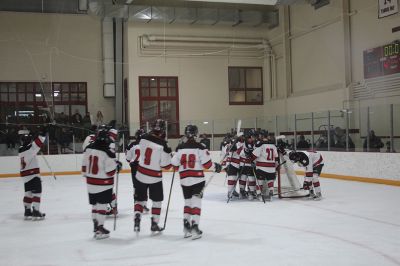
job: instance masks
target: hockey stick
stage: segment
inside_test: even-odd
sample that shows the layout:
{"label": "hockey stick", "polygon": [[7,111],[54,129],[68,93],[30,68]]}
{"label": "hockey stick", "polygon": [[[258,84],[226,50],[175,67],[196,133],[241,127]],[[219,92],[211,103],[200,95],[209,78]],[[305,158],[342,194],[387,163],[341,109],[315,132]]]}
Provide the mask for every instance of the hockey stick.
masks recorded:
{"label": "hockey stick", "polygon": [[166,212],[165,217],[164,223],[163,227],[161,231],[164,231],[166,227],[167,218],[169,209],[170,202],[172,191],[174,181],[175,171],[176,173],[175,168],[174,166],[173,174],[171,182],[170,190],[168,200]]}
{"label": "hockey stick", "polygon": [[[118,203],[118,191],[119,171],[117,171],[116,178],[116,183],[115,200],[115,209],[112,208],[112,209],[114,213],[114,220],[113,229],[115,232],[116,228],[117,213],[118,207],[117,209]],[[118,154],[117,159],[119,163],[120,154],[119,151]]]}
{"label": "hockey stick", "polygon": [[57,180],[56,175],[55,176],[54,172],[50,166],[50,165],[47,160],[44,156],[42,152],[41,151],[41,155],[47,166],[51,172],[52,175],[55,180]]}

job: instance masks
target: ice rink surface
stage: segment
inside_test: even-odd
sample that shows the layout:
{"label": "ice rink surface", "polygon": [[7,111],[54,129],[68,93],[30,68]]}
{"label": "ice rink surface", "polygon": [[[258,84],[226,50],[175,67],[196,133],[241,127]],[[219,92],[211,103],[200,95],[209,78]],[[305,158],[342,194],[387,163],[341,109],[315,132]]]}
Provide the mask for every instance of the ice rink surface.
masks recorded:
{"label": "ice rink surface", "polygon": [[[110,239],[94,240],[92,234],[91,207],[88,203],[85,180],[79,176],[58,176],[56,181],[51,177],[42,177],[43,183],[42,211],[46,213],[46,221],[23,221],[23,182],[18,178],[0,179],[1,210],[0,221],[0,266],[46,265],[57,265],[130,265],[134,266],[155,265],[209,266],[218,265],[308,265],[353,265],[400,265],[400,191],[398,187],[323,179],[321,183],[324,199],[318,202],[302,199],[287,199],[264,203],[258,201],[234,200],[227,204],[223,173],[215,176],[205,192],[200,227],[203,231],[203,238],[196,240],[184,239],[182,230],[183,198],[178,178],[175,179],[166,229],[160,236],[150,236],[150,215],[144,215],[140,235],[136,236],[133,231],[133,205],[131,180],[128,174],[120,174],[119,191],[119,213],[116,231],[111,231]],[[160,224],[163,224],[172,173],[166,173],[164,181],[165,200]],[[113,219],[107,218],[105,227],[112,230]]]}

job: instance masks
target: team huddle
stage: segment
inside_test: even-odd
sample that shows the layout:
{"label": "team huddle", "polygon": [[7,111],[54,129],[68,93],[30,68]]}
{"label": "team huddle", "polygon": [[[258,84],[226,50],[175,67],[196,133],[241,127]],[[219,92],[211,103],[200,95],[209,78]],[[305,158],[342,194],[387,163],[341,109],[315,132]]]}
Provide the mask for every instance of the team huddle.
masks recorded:
{"label": "team huddle", "polygon": [[[146,201],[151,200],[151,222],[150,231],[156,235],[165,229],[166,217],[163,226],[160,225],[160,216],[164,199],[163,170],[172,170],[174,179],[176,171],[179,175],[184,198],[183,219],[184,238],[198,239],[203,235],[199,227],[202,207],[202,199],[206,184],[204,169],[219,173],[224,166],[227,176],[228,191],[227,196],[228,202],[233,198],[259,199],[264,201],[271,201],[274,195],[274,183],[280,166],[286,163],[279,160],[284,156],[306,170],[302,190],[308,191],[309,198],[318,200],[322,197],[319,178],[323,165],[322,155],[317,152],[293,151],[286,150],[283,145],[276,145],[275,140],[266,130],[247,130],[244,135],[239,131],[235,137],[230,135],[223,141],[220,163],[213,163],[209,152],[204,145],[197,141],[198,129],[196,125],[186,125],[185,130],[185,141],[179,144],[174,153],[165,139],[166,131],[165,121],[158,119],[151,124],[151,131],[147,133],[140,129],[136,132],[133,140],[126,149],[126,159],[131,167],[134,207],[134,231],[138,234],[141,230],[141,222],[143,213],[149,212]],[[84,143],[84,153],[82,163],[82,174],[86,179],[89,202],[92,207],[91,214],[95,240],[109,237],[110,231],[104,227],[107,215],[114,215],[115,219],[118,212],[116,199],[118,178],[122,165],[115,151],[115,143],[118,133],[115,129],[105,126],[100,126],[95,134],[88,136]],[[24,216],[26,220],[43,220],[46,214],[40,212],[40,198],[42,190],[37,154],[45,140],[46,132],[42,129],[36,139],[26,133],[22,138],[22,144],[19,150],[21,165],[20,174],[24,181],[25,187],[24,203],[25,211]],[[239,192],[235,191],[238,184]]]}

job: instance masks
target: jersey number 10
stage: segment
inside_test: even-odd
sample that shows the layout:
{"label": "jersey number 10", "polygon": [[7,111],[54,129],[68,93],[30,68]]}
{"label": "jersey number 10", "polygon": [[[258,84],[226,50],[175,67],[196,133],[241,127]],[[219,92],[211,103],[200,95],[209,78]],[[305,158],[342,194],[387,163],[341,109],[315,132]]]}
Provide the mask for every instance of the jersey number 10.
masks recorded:
{"label": "jersey number 10", "polygon": [[93,174],[94,175],[98,174],[98,169],[99,171],[98,164],[98,158],[99,157],[90,155],[89,158],[89,173]]}

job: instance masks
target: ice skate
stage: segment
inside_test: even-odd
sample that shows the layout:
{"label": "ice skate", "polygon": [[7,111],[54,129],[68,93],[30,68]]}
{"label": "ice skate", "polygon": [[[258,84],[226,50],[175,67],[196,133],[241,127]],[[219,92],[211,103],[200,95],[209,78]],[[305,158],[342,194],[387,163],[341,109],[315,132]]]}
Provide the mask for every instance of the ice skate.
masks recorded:
{"label": "ice skate", "polygon": [[109,236],[110,231],[104,228],[103,225],[99,225],[97,228],[97,230],[95,234],[95,239],[99,240],[102,239],[108,238]]}
{"label": "ice skate", "polygon": [[45,213],[41,213],[40,211],[36,210],[33,207],[32,216],[32,220],[44,220],[45,218]]}
{"label": "ice skate", "polygon": [[308,199],[314,199],[315,194],[313,190],[311,190],[309,191],[309,195]]}
{"label": "ice skate", "polygon": [[272,200],[273,195],[273,191],[268,191],[270,192],[266,193],[265,198],[265,200],[271,202]]}
{"label": "ice skate", "polygon": [[321,192],[317,192],[315,195],[314,193],[313,200],[318,201],[320,201],[322,199],[322,195]]}
{"label": "ice skate", "polygon": [[134,232],[139,233],[140,231],[140,222],[141,220],[140,215],[138,212],[135,216],[134,221]]}
{"label": "ice skate", "polygon": [[157,234],[161,233],[161,232],[163,229],[159,227],[159,226],[153,219],[152,217],[151,222],[151,230],[152,234],[155,234],[153,235]]}
{"label": "ice skate", "polygon": [[252,191],[248,193],[248,200],[252,201],[253,199],[257,198],[257,196],[255,192],[256,191]]}
{"label": "ice skate", "polygon": [[191,231],[192,229],[190,223],[187,219],[184,219],[184,238],[187,238],[192,236],[192,232]]}
{"label": "ice skate", "polygon": [[234,190],[232,192],[228,192],[228,196],[227,194],[228,199],[231,198],[229,199],[237,198],[235,199],[239,198],[239,194]]}
{"label": "ice skate", "polygon": [[192,240],[198,239],[202,237],[202,232],[199,228],[197,224],[193,224],[192,227]]}
{"label": "ice skate", "polygon": [[244,189],[240,189],[240,193],[239,197],[240,199],[244,199],[247,198],[247,194],[245,190]]}
{"label": "ice skate", "polygon": [[31,220],[32,218],[32,212],[30,208],[25,208],[24,219],[25,220]]}

